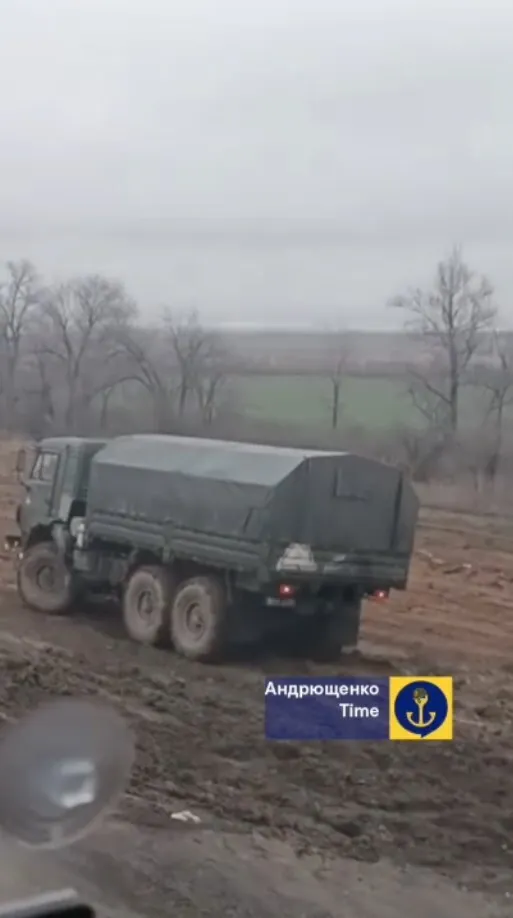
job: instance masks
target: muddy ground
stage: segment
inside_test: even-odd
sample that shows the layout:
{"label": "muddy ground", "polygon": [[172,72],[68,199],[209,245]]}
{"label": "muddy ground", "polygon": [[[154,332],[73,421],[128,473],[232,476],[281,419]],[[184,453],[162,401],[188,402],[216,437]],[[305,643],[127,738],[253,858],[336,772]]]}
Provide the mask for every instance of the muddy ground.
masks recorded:
{"label": "muddy ground", "polygon": [[[130,719],[137,735],[138,751],[132,782],[115,818],[93,837],[51,862],[57,883],[63,872],[112,912],[177,915],[304,916],[310,918],[387,918],[414,906],[419,916],[507,915],[513,908],[513,520],[423,510],[409,590],[381,605],[367,604],[360,655],[344,661],[340,666],[322,667],[270,659],[215,668],[193,665],[163,651],[141,648],[122,637],[116,618],[99,612],[63,620],[39,616],[21,608],[14,593],[12,563],[7,556],[0,558],[0,713],[17,715],[46,698],[70,693],[99,695],[114,702]],[[452,743],[270,745],[263,738],[263,675],[287,673],[454,674],[456,678],[456,740]],[[16,497],[4,455],[4,477],[0,479],[0,539],[13,515]],[[200,827],[180,826],[170,815],[185,808],[201,818]]]}

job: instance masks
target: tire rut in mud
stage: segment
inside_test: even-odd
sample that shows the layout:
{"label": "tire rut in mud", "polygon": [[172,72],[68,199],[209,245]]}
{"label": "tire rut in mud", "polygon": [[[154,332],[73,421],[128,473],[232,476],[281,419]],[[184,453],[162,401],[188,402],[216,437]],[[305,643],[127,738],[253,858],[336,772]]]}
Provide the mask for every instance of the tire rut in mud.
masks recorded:
{"label": "tire rut in mud", "polygon": [[[449,744],[269,744],[263,738],[263,674],[261,666],[212,668],[191,665],[171,655],[119,641],[112,647],[104,636],[76,622],[53,624],[44,630],[59,632],[61,647],[38,642],[32,616],[28,616],[33,635],[0,638],[0,709],[15,717],[48,697],[66,694],[97,695],[115,703],[131,721],[137,736],[136,768],[123,806],[123,815],[137,823],[168,827],[171,812],[185,807],[202,816],[204,826],[216,825],[232,832],[255,832],[288,840],[297,850],[374,861],[385,855],[435,867],[479,885],[493,884],[495,877],[513,866],[510,838],[513,791],[510,780],[511,746],[498,718],[496,730]],[[314,667],[310,671],[335,673],[334,667]],[[513,701],[506,691],[505,711]],[[378,661],[381,672],[387,661]]]}

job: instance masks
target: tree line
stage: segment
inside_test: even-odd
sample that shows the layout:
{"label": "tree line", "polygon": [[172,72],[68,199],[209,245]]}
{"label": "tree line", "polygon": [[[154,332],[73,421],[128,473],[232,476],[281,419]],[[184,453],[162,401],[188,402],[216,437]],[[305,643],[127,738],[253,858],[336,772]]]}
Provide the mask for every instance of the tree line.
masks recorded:
{"label": "tree line", "polygon": [[152,416],[148,420],[149,428],[162,432],[169,430],[175,420],[190,411],[199,415],[203,423],[213,423],[226,377],[226,355],[224,345],[216,334],[203,328],[196,312],[175,315],[166,310],[154,327],[143,326],[138,308],[121,283],[96,274],[77,277],[51,285],[46,284],[31,262],[23,260],[6,262],[3,281],[0,285],[0,425],[3,429],[26,430],[35,437],[57,432],[78,433],[90,428],[92,422],[106,429],[110,402],[118,389],[127,385],[144,390]]}
{"label": "tree line", "polygon": [[[7,261],[0,283],[0,427],[33,435],[105,433],[112,429],[112,415],[123,401],[134,426],[159,432],[183,430],[183,421],[193,419],[197,428],[220,429],[220,419],[232,410],[238,430],[254,437],[235,401],[230,378],[237,364],[224,336],[205,328],[196,312],[177,313],[166,309],[152,326],[143,321],[137,304],[121,283],[95,273],[48,285],[30,261]],[[389,306],[403,314],[405,331],[421,341],[423,353],[402,371],[406,393],[423,424],[390,431],[390,460],[404,462],[417,479],[429,480],[446,457],[454,454],[464,436],[461,407],[464,388],[481,391],[475,409],[480,429],[479,448],[474,447],[477,468],[490,480],[494,480],[510,434],[508,408],[513,401],[513,352],[510,336],[499,333],[499,313],[490,280],[469,268],[458,247],[437,265],[433,283],[426,289],[413,289],[391,299]],[[345,380],[351,375],[351,350],[342,330],[336,335],[323,372],[330,389],[331,446],[340,434],[351,448],[348,430],[343,424]],[[288,430],[286,423],[278,425],[281,440],[297,443],[299,434],[311,444],[314,431]],[[255,421],[255,436],[266,434]],[[319,446],[326,439],[316,432]]]}

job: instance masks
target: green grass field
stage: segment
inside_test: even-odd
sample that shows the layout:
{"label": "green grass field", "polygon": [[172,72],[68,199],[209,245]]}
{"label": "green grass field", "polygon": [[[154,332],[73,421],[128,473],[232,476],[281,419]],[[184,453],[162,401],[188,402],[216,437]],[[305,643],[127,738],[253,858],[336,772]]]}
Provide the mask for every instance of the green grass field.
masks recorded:
{"label": "green grass field", "polygon": [[[308,424],[329,427],[331,422],[332,387],[329,381],[321,377],[289,376],[242,376],[237,379],[236,388],[238,402],[250,416],[275,422],[286,421],[293,424]],[[358,425],[368,429],[386,429],[402,425],[420,426],[424,423],[421,416],[412,406],[403,381],[386,378],[347,377],[342,383],[339,428]],[[484,394],[474,388],[463,390],[461,403],[462,421],[465,426],[476,426],[483,420]]]}

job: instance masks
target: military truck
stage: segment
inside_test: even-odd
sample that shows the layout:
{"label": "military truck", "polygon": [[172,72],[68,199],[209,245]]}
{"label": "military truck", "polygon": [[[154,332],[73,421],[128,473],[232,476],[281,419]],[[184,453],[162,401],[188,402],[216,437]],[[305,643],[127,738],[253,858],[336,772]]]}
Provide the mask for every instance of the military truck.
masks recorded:
{"label": "military truck", "polygon": [[319,660],[337,660],[342,648],[357,645],[363,597],[406,588],[418,510],[416,493],[398,469],[348,453],[322,452],[172,436],[137,435],[105,440],[56,438],[41,440],[22,477],[27,496],[16,512],[20,533],[7,538],[10,546],[18,551],[17,583],[20,596],[30,608],[52,614],[68,614],[87,594],[110,594],[120,599],[125,629],[132,638],[145,644],[168,645],[188,658],[207,662],[222,658],[231,645],[278,635],[293,653]]}

